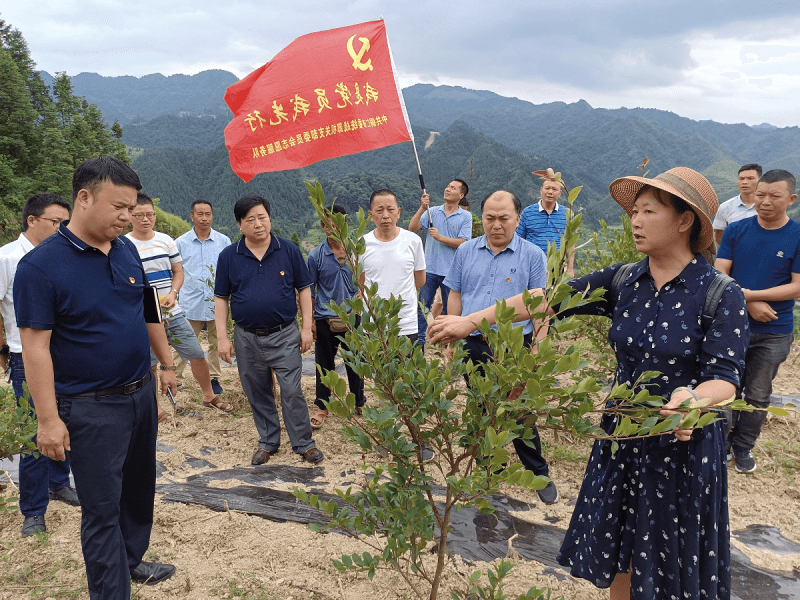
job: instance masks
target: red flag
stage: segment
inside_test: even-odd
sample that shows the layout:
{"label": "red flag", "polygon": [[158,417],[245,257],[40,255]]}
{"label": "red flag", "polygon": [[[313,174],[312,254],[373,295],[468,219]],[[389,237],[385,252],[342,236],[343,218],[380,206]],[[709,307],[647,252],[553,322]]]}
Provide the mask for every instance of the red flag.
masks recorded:
{"label": "red flag", "polygon": [[224,99],[234,115],[224,132],[233,171],[246,182],[259,173],[299,168],[321,160],[383,147],[411,139],[400,92],[395,78],[384,21],[380,20],[309,34],[296,39],[266,64],[227,89]]}

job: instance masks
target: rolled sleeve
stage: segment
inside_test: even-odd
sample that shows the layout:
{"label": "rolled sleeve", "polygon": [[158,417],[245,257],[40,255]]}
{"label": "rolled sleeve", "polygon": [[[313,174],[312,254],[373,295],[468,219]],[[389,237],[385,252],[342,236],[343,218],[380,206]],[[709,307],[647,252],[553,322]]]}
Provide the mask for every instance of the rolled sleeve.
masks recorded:
{"label": "rolled sleeve", "polygon": [[750,337],[748,314],[742,290],[736,283],[730,283],[725,289],[712,322],[702,344],[700,358],[700,375],[702,380],[725,380],[739,387],[745,364],[745,356]]}
{"label": "rolled sleeve", "polygon": [[297,245],[291,244],[289,250],[291,257],[293,271],[294,287],[299,291],[312,286],[313,281],[308,268]]}
{"label": "rolled sleeve", "polygon": [[457,235],[457,237],[462,239],[469,240],[472,238],[472,217],[471,213],[467,213],[465,218]]}

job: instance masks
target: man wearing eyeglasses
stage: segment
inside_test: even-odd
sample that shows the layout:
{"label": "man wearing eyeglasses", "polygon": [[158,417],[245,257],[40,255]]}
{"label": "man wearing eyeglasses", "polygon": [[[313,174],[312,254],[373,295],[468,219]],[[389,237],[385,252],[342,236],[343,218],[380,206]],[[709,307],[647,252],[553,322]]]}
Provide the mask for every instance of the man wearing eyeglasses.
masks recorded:
{"label": "man wearing eyeglasses", "polygon": [[[39,193],[28,199],[23,208],[22,232],[18,239],[0,248],[0,310],[4,327],[0,327],[0,364],[4,370],[10,370],[11,382],[17,399],[24,396],[25,371],[22,356],[22,346],[14,312],[13,283],[18,264],[21,258],[40,243],[55,233],[61,221],[69,219],[71,206],[64,199],[52,194]],[[77,494],[69,484],[69,461],[54,461],[44,455],[23,454],[19,464],[20,492],[19,506],[24,518],[21,534],[23,538],[46,530],[45,515],[50,498],[75,506],[79,505]]]}
{"label": "man wearing eyeglasses", "polygon": [[[154,231],[156,213],[152,199],[142,192],[138,192],[136,206],[132,213],[132,231],[126,235],[135,245],[142,261],[149,284],[157,289],[161,306],[164,310],[165,320],[164,324],[169,342],[183,360],[189,361],[194,376],[203,391],[203,405],[209,408],[216,408],[226,413],[232,410],[232,405],[223,402],[213,390],[208,366],[201,346],[177,301],[178,292],[183,285],[184,277],[180,256],[175,242],[168,234]],[[155,370],[158,361],[151,349],[151,367]]]}

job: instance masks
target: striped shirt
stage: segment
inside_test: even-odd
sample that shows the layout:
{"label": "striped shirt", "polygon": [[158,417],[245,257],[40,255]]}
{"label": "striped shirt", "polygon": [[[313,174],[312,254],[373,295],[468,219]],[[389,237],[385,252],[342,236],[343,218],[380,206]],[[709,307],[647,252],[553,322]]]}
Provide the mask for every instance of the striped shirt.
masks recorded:
{"label": "striped shirt", "polygon": [[[144,267],[146,276],[151,287],[157,287],[159,298],[169,294],[172,288],[172,265],[181,262],[181,258],[174,240],[169,236],[163,233],[154,231],[154,237],[149,240],[143,241],[135,239],[131,233],[126,234],[127,238],[135,245]],[[173,317],[183,312],[176,301],[175,306],[168,311],[164,311],[166,318]]]}
{"label": "striped shirt", "polygon": [[566,210],[562,210],[557,202],[552,212],[548,214],[542,206],[541,201],[524,209],[522,213],[520,223],[516,232],[519,236],[535,244],[546,254],[550,243],[554,244],[556,248],[560,248],[561,240],[566,228]]}

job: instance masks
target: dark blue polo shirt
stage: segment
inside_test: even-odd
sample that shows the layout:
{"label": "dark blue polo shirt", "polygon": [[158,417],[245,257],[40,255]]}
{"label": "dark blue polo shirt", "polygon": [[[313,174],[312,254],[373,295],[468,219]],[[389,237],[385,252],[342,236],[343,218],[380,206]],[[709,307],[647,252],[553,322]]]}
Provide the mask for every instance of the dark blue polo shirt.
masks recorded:
{"label": "dark blue polo shirt", "polygon": [[51,331],[50,348],[54,370],[56,395],[73,395],[125,384],[143,377],[149,370],[149,337],[143,313],[143,297],[146,280],[141,261],[133,244],[122,236],[112,241],[108,255],[78,239],[68,228],[65,220],[57,233],[40,244],[21,259],[15,275],[14,296],[17,323],[19,327]]}
{"label": "dark blue polo shirt", "polygon": [[278,237],[272,234],[270,246],[260,262],[247,247],[243,238],[223,250],[219,255],[216,274],[215,295],[221,298],[230,298],[231,315],[235,323],[246,329],[269,328],[295,320],[297,312],[295,292],[311,286],[312,280],[299,248],[288,240]]}

